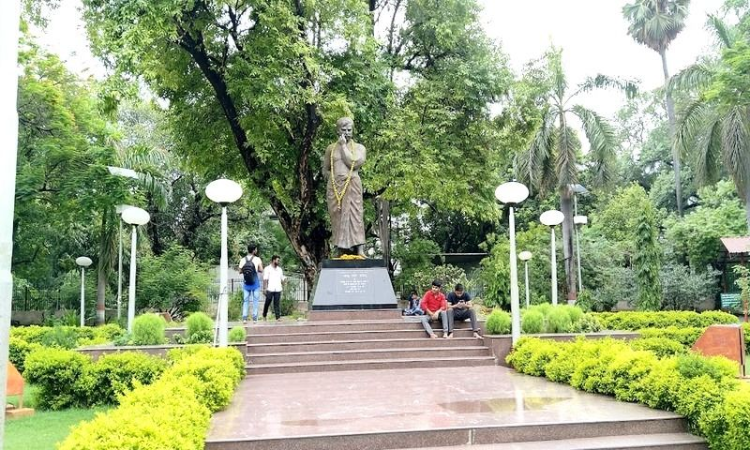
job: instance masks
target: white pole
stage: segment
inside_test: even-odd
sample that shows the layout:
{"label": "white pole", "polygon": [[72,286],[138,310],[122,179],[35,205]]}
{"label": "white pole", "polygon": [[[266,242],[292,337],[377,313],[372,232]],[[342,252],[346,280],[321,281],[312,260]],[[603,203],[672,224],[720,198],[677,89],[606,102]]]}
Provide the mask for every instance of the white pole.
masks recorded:
{"label": "white pole", "polygon": [[0,167],[0,343],[0,449],[3,449],[6,396],[8,348],[12,303],[12,279],[11,270],[13,239],[13,225],[18,134],[17,91],[19,73],[17,63],[20,10],[20,0],[5,0],[3,8],[3,12],[0,16],[0,150],[3,156],[3,163]]}
{"label": "white pole", "polygon": [[80,326],[83,327],[85,326],[85,268],[81,266],[81,288],[80,311]]}
{"label": "white pole", "polygon": [[580,244],[579,231],[578,226],[575,226],[576,230],[576,248],[577,258],[578,280],[578,291],[579,293],[583,291],[582,284],[581,256],[580,249]]}
{"label": "white pole", "polygon": [[552,305],[558,305],[557,292],[557,283],[556,260],[556,249],[555,232],[554,227],[550,227],[551,233],[551,251],[550,249],[551,257],[551,297]]}
{"label": "white pole", "polygon": [[510,265],[511,287],[510,291],[511,295],[511,304],[512,326],[511,332],[512,336],[512,343],[514,346],[520,337],[520,311],[518,286],[516,245],[515,236],[515,228],[514,209],[511,205],[509,209],[510,248]]}
{"label": "white pole", "polygon": [[118,214],[119,229],[118,234],[119,251],[118,254],[118,280],[117,303],[117,317],[118,323],[121,318],[121,312],[122,290],[122,274],[123,266],[122,262],[123,256],[122,233],[122,217]]}
{"label": "white pole", "polygon": [[528,308],[530,304],[529,283],[529,282],[528,261],[525,261],[525,283],[526,303],[526,307]]}
{"label": "white pole", "polygon": [[133,324],[135,316],[135,305],[136,283],[136,266],[137,228],[134,224],[132,227],[131,252],[130,273],[129,288],[128,311],[128,324],[127,322],[128,333],[132,333],[133,329]]}
{"label": "white pole", "polygon": [[227,294],[228,272],[227,227],[227,214],[226,207],[222,205],[221,228],[221,247],[220,270],[220,282],[219,305],[220,310],[219,329],[219,347],[227,347],[228,343],[228,307]]}

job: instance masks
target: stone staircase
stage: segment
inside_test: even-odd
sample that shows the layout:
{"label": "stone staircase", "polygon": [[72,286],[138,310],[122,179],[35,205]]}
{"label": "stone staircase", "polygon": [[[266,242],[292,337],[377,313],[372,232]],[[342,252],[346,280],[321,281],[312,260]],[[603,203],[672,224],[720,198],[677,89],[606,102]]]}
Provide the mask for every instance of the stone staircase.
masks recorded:
{"label": "stone staircase", "polygon": [[246,358],[248,362],[247,373],[253,375],[278,373],[317,372],[352,370],[494,365],[495,359],[483,340],[474,338],[468,323],[457,323],[453,339],[429,339],[420,324],[413,317],[381,320],[354,320],[310,321],[301,323],[281,324],[270,322],[248,327]]}

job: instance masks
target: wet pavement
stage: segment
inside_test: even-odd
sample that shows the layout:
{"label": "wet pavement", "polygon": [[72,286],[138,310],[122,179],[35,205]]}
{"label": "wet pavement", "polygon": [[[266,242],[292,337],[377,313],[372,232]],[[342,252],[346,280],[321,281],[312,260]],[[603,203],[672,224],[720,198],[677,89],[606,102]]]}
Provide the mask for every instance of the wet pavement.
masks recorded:
{"label": "wet pavement", "polygon": [[242,381],[230,406],[213,417],[208,440],[277,438],[282,437],[416,430],[428,430],[483,426],[566,423],[672,418],[674,414],[616,400],[612,398],[578,391],[568,386],[551,382],[544,379],[517,374],[513,370],[497,366],[446,368],[351,371],[341,372],[278,374],[249,376]]}

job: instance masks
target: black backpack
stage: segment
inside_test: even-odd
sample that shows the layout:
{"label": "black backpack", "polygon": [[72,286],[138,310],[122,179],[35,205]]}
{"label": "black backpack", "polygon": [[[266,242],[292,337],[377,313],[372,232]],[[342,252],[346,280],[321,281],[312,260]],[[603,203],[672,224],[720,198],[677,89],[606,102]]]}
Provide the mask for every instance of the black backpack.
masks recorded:
{"label": "black backpack", "polygon": [[255,266],[252,260],[252,257],[246,259],[246,261],[242,268],[242,272],[244,279],[244,283],[247,285],[252,285],[256,284],[257,280],[257,271]]}

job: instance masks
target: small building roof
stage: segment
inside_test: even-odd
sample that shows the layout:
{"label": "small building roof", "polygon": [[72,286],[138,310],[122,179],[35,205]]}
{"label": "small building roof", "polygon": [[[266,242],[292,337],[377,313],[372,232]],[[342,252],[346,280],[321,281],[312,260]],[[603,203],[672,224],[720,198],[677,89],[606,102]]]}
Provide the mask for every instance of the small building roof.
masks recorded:
{"label": "small building roof", "polygon": [[743,254],[750,253],[750,236],[746,236],[744,237],[725,237],[719,238],[729,254]]}

